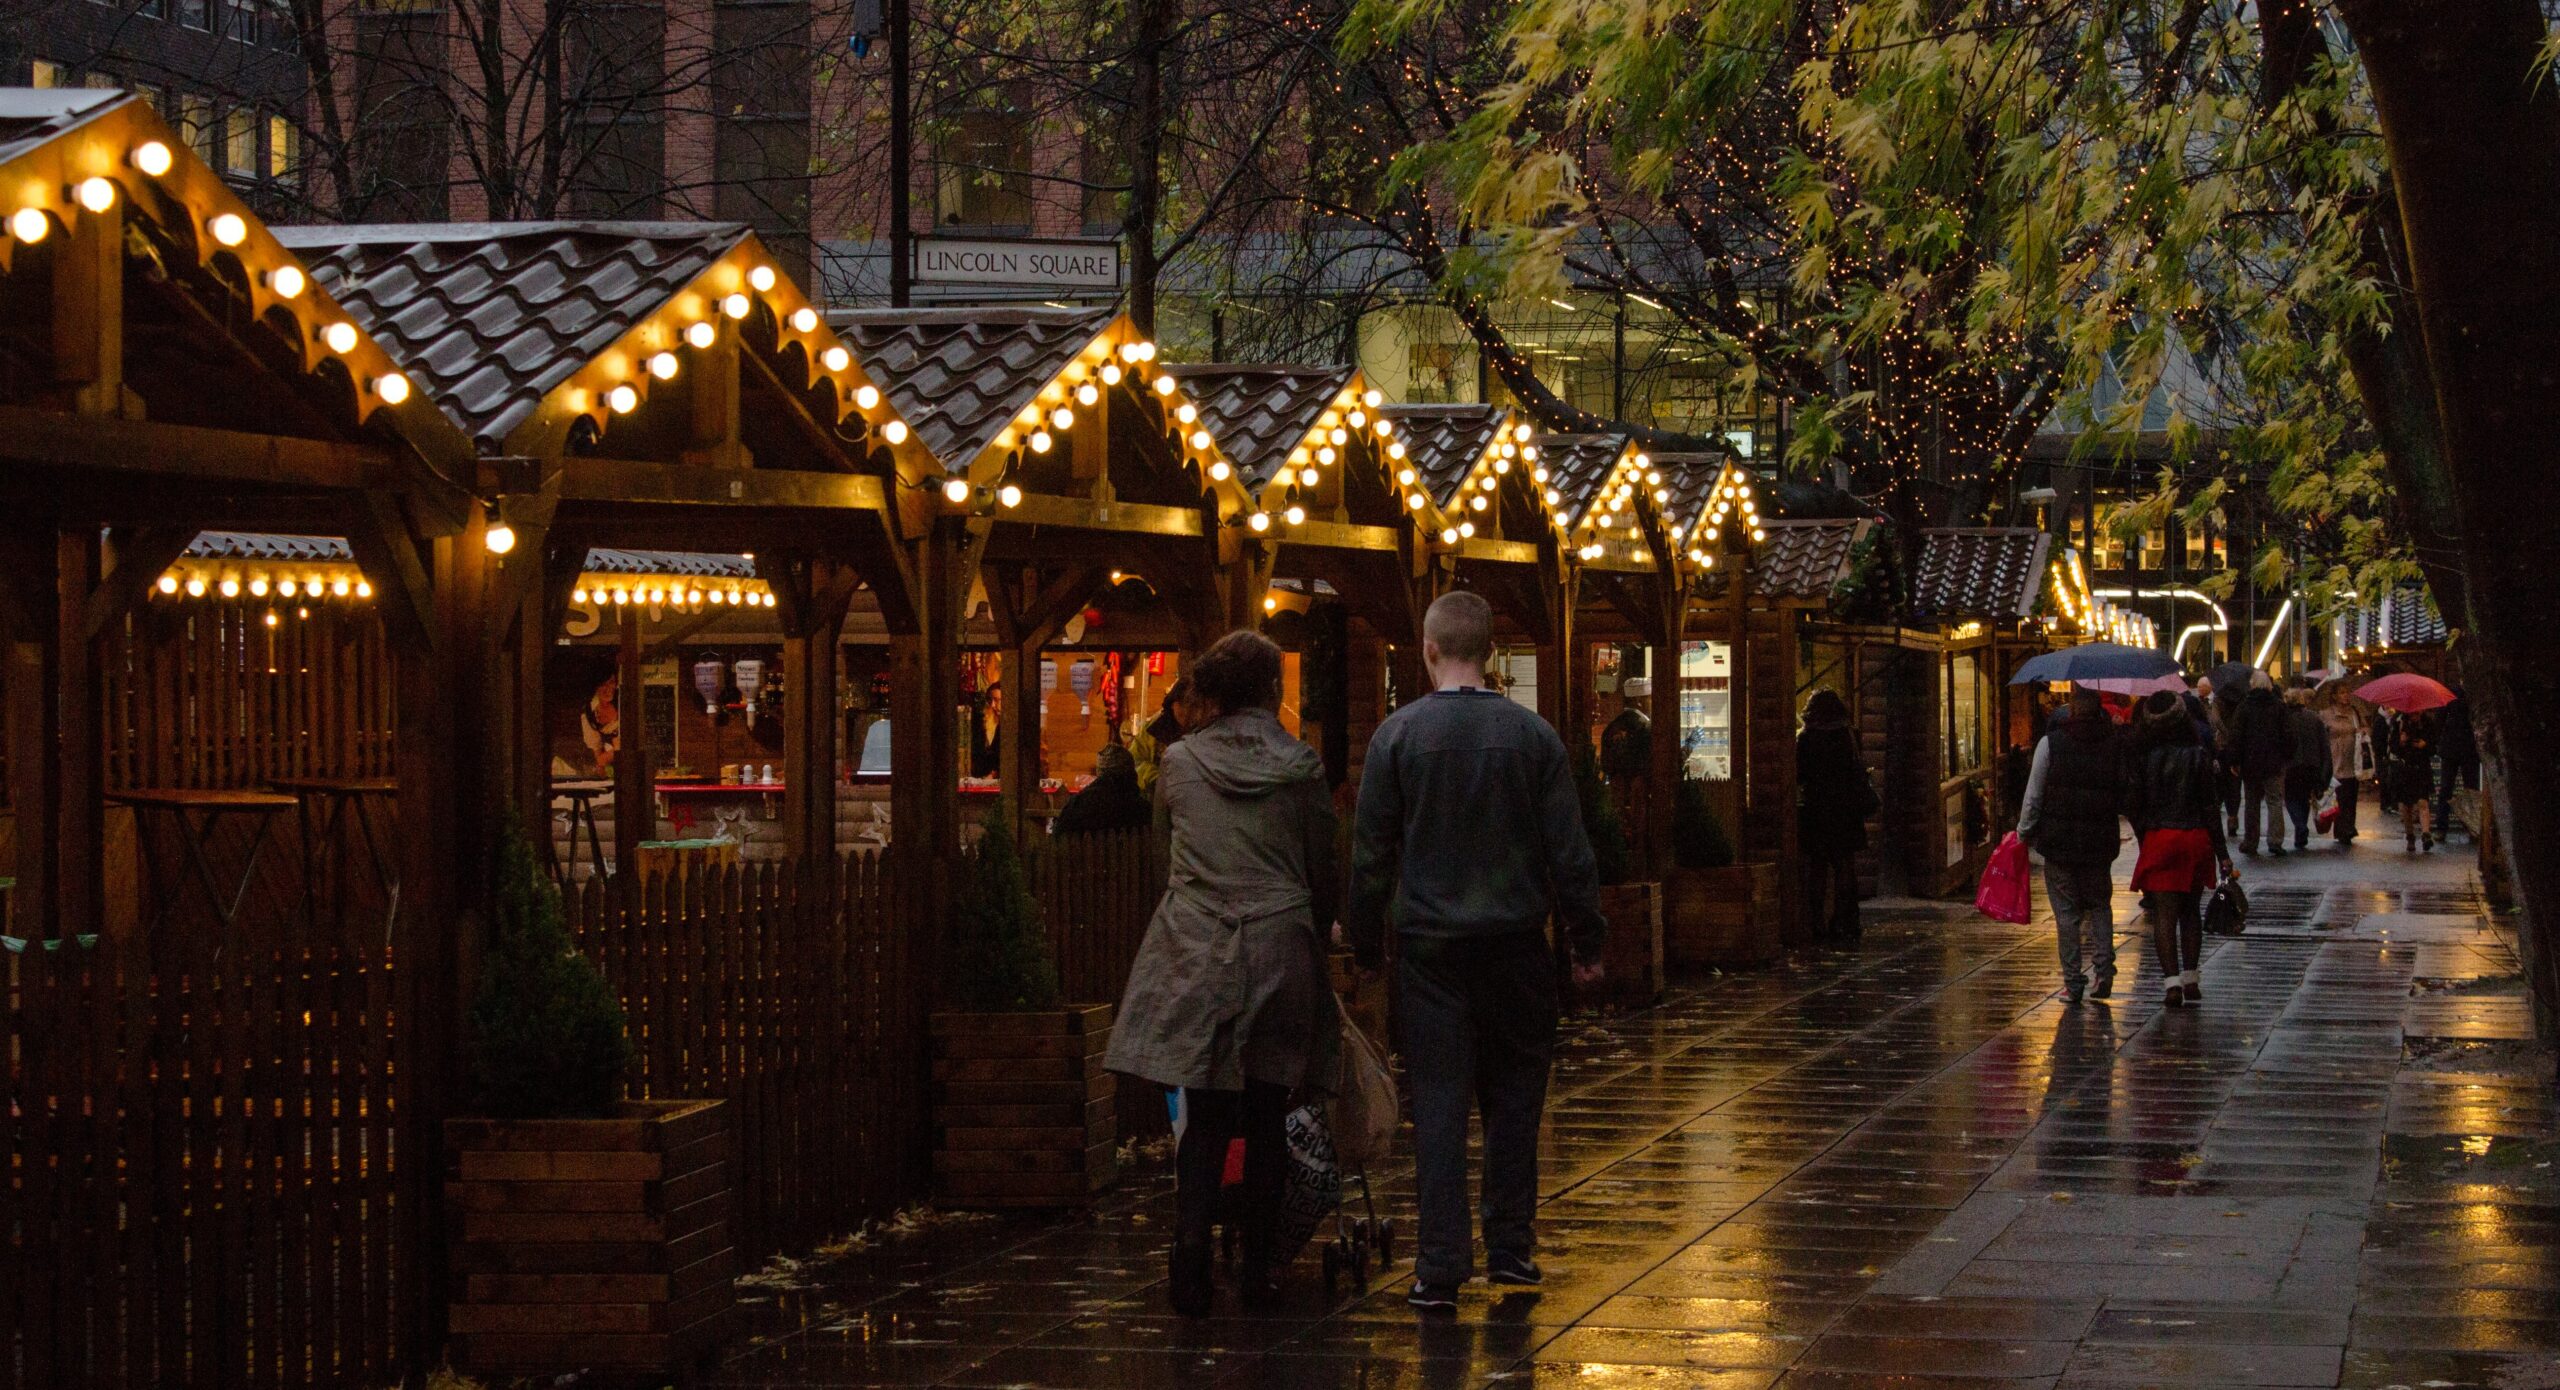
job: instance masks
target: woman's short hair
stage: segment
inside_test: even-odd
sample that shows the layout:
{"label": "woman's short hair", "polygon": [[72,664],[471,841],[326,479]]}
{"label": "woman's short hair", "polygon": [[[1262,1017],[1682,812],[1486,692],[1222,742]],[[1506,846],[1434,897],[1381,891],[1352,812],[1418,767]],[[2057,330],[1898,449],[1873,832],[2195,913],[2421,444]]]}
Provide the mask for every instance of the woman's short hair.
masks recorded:
{"label": "woman's short hair", "polygon": [[1283,653],[1269,638],[1251,630],[1237,630],[1220,639],[1192,663],[1187,674],[1196,696],[1214,705],[1222,715],[1247,709],[1277,705],[1281,692]]}

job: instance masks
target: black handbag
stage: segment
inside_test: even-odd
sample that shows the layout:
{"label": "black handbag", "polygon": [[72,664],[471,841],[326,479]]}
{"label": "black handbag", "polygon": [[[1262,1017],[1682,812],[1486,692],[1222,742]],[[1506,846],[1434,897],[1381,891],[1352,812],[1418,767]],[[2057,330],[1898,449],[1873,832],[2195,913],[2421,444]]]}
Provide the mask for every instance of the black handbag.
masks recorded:
{"label": "black handbag", "polygon": [[2204,911],[2204,926],[2207,933],[2236,937],[2245,931],[2248,909],[2248,900],[2236,877],[2224,877],[2212,893]]}

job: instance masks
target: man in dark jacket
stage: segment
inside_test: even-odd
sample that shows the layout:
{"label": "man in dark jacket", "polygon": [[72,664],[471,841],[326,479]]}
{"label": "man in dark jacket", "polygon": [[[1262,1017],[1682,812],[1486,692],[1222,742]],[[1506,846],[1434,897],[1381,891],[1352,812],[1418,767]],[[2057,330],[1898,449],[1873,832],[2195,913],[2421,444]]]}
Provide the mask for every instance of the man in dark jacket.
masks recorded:
{"label": "man in dark jacket", "polygon": [[[2453,685],[2454,700],[2442,708],[2439,715],[2439,769],[2434,808],[2434,832],[2440,841],[2447,837],[2454,821],[2453,795],[2457,786],[2477,792],[2479,785],[2480,757],[2471,712],[2463,687]],[[2475,841],[2478,837],[2476,828],[2470,828]]]}
{"label": "man in dark jacket", "polygon": [[2036,748],[2018,823],[2019,838],[2044,858],[2047,891],[2055,917],[2059,957],[2069,1001],[2076,1004],[2083,998],[2082,952],[2085,932],[2092,967],[2085,988],[2099,1000],[2110,997],[2115,976],[2112,866],[2120,848],[2128,744],[2124,730],[2108,716],[2096,691],[2079,686],[2073,690],[2068,717]]}
{"label": "man in dark jacket", "polygon": [[[2288,761],[2284,776],[2285,804],[2294,832],[2294,849],[2307,850],[2317,801],[2333,780],[2329,730],[2316,711],[2309,707],[2309,687],[2297,687],[2286,695],[2286,728]],[[2280,844],[2281,834],[2271,826],[2270,839]]]}
{"label": "man in dark jacket", "polygon": [[2242,853],[2257,853],[2263,819],[2268,853],[2283,855],[2283,814],[2284,774],[2291,761],[2286,705],[2272,688],[2253,685],[2243,699],[2232,731],[2233,753],[2243,788]]}
{"label": "man in dark jacket", "polygon": [[1140,789],[1135,762],[1129,750],[1115,743],[1107,743],[1098,751],[1093,779],[1069,799],[1051,825],[1052,835],[1096,833],[1145,827],[1152,821],[1152,811],[1147,794]]}
{"label": "man in dark jacket", "polygon": [[1412,1107],[1419,1214],[1411,1305],[1426,1312],[1449,1311],[1472,1268],[1466,1153],[1470,1113],[1480,1106],[1484,1121],[1482,1217],[1488,1276],[1496,1284],[1535,1285],[1543,1278],[1533,1259],[1539,1132],[1558,1018],[1558,983],[1544,928],[1555,916],[1571,947],[1577,985],[1597,984],[1606,924],[1599,911],[1597,875],[1563,741],[1534,714],[1486,687],[1484,666],[1491,653],[1491,613],[1483,598],[1461,590],[1438,599],[1426,613],[1423,652],[1436,692],[1403,706],[1380,726],[1368,747],[1359,789],[1352,893],[1344,927],[1360,963],[1372,969],[1381,961],[1390,908],[1398,932],[1399,1010]]}

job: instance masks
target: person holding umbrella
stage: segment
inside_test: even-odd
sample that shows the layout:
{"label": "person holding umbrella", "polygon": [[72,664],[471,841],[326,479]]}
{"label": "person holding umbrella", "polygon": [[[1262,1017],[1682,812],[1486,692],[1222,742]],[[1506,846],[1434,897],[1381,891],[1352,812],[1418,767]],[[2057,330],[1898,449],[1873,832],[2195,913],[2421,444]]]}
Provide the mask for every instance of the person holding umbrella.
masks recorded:
{"label": "person holding umbrella", "polygon": [[[2111,995],[2115,973],[2112,865],[2121,845],[2120,823],[2125,797],[2128,748],[2124,730],[2105,712],[2099,691],[2081,684],[2073,688],[2067,717],[2036,745],[2017,824],[2018,838],[2044,858],[2046,885],[2055,920],[2059,958],[2069,1003],[2079,1004],[2085,994],[2103,1000]],[[2084,982],[2081,970],[2084,932],[2090,955],[2091,973]]]}
{"label": "person holding umbrella", "polygon": [[2200,961],[2203,929],[2201,903],[2214,886],[2217,867],[2224,878],[2234,876],[2220,813],[2214,756],[2198,742],[2195,727],[2179,697],[2163,692],[2146,698],[2139,713],[2141,747],[2127,781],[2126,816],[2134,824],[2140,849],[2131,887],[2149,897],[2147,911],[2163,981],[2163,1004],[2171,1009],[2200,999]]}
{"label": "person holding umbrella", "polygon": [[2435,842],[2428,799],[2433,789],[2433,762],[2439,738],[2435,712],[2454,702],[2455,692],[2441,683],[2414,673],[2396,673],[2369,682],[2357,690],[2357,696],[2393,712],[2381,777],[2383,802],[2397,811],[2403,824],[2405,847],[2412,852],[2433,850]]}

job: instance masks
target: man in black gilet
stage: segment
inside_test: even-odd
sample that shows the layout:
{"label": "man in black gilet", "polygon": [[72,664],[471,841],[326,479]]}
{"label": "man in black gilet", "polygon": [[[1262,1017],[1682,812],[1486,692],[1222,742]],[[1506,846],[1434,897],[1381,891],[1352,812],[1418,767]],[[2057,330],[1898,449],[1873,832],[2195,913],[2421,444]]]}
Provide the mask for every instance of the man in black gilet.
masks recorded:
{"label": "man in black gilet", "polygon": [[[2128,747],[2127,733],[2107,715],[2096,691],[2078,686],[2063,720],[2037,745],[2017,828],[2021,840],[2043,857],[2048,894],[2056,922],[2058,950],[2068,998],[2078,1004],[2085,988],[2097,999],[2110,997],[2115,972],[2112,865],[2119,851]],[[2087,981],[2082,976],[2083,935],[2087,938],[2091,970]]]}

